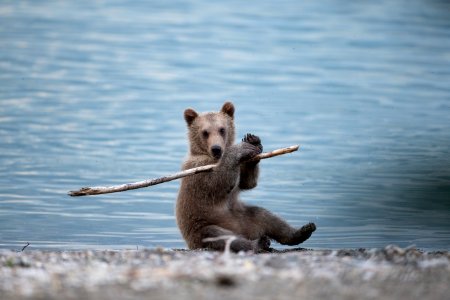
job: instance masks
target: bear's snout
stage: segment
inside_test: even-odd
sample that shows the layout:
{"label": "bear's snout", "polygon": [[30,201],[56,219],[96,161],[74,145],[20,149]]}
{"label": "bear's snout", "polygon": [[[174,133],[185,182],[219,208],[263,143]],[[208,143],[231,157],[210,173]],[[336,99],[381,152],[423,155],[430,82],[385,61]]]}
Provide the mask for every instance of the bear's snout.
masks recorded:
{"label": "bear's snout", "polygon": [[218,159],[221,158],[222,154],[222,147],[218,145],[213,145],[211,148],[211,152],[214,158]]}

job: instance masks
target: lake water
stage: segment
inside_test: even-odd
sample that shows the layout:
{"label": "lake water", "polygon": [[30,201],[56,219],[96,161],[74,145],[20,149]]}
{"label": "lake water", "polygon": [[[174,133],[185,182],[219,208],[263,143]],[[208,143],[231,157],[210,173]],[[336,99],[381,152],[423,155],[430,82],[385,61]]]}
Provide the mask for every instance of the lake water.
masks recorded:
{"label": "lake water", "polygon": [[414,245],[425,250],[450,249],[450,5],[448,1],[257,1],[119,1],[1,1],[0,7],[0,248],[21,249],[28,241],[31,249],[127,249],[161,247],[186,247],[175,224],[174,209],[179,181],[123,193],[75,198],[67,196],[67,192],[85,186],[112,185],[158,177],[176,172],[187,153],[186,127],[182,115],[185,108],[192,107],[200,111],[218,110],[226,99],[235,102],[238,137],[250,131],[261,137],[265,151],[300,143],[299,152],[263,161],[260,181],[256,189],[242,194],[242,199],[274,211],[298,227],[312,220],[319,228],[303,246],[311,248],[345,248],[378,247],[393,243],[403,247]]}

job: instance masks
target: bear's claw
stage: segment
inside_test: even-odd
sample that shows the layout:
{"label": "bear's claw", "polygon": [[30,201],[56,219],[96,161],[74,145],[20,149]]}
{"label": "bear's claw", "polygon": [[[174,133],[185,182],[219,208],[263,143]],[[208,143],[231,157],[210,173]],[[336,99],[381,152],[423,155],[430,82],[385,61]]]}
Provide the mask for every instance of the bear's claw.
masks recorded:
{"label": "bear's claw", "polygon": [[259,137],[250,133],[247,133],[242,140],[242,142],[245,142],[255,146],[256,147],[261,151],[260,154],[263,150],[263,147],[261,143],[261,141]]}

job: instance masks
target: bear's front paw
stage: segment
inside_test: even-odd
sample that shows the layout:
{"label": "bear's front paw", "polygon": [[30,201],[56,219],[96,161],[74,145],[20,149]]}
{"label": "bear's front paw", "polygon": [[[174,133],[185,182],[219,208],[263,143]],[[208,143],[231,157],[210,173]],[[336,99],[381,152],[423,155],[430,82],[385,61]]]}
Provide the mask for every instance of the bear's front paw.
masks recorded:
{"label": "bear's front paw", "polygon": [[257,147],[249,143],[244,142],[240,144],[240,152],[239,161],[242,162],[248,161],[257,155],[261,153],[260,149]]}
{"label": "bear's front paw", "polygon": [[262,146],[260,138],[258,136],[248,133],[247,133],[242,140],[242,142],[248,143],[253,145],[259,149],[260,150],[260,154],[263,150],[263,146]]}

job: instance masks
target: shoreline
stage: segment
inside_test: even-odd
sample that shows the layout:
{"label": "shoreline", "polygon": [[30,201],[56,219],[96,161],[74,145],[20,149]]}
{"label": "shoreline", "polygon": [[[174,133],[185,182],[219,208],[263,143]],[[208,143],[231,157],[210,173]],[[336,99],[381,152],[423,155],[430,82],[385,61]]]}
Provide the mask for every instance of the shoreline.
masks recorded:
{"label": "shoreline", "polygon": [[63,251],[29,250],[18,252],[11,250],[0,250],[0,293],[2,299],[141,299],[149,296],[153,299],[205,299],[213,297],[217,299],[238,299],[244,297],[248,299],[391,299],[443,299],[450,294],[450,253],[446,251],[425,252],[414,248],[400,248],[393,245],[378,249],[309,250],[301,248],[260,254],[242,253],[238,254],[177,249],[107,250],[77,250]]}

